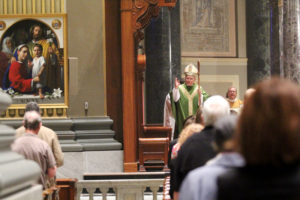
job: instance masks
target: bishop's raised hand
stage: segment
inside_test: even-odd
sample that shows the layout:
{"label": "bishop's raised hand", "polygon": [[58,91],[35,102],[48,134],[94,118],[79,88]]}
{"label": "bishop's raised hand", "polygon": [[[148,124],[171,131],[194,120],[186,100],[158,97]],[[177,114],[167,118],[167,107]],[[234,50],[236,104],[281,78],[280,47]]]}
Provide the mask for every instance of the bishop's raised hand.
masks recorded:
{"label": "bishop's raised hand", "polygon": [[180,83],[178,79],[177,78],[176,76],[175,81],[175,88],[177,89],[179,87]]}

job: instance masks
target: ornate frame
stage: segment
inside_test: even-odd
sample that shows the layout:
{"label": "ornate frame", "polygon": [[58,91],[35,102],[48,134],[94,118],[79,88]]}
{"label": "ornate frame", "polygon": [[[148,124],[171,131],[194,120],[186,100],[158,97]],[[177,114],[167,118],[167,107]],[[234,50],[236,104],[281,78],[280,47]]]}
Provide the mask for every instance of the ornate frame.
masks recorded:
{"label": "ornate frame", "polygon": [[[67,14],[44,14],[40,15],[34,14],[36,15],[0,15],[1,20],[0,21],[5,24],[5,28],[2,30],[0,30],[0,37],[2,42],[3,38],[2,38],[7,30],[15,24],[24,20],[29,20],[36,21],[50,28],[56,36],[58,40],[59,48],[63,54],[63,80],[64,92],[63,101],[55,103],[51,103],[51,99],[44,102],[43,101],[39,102],[41,110],[41,114],[43,118],[67,118],[67,111],[69,103],[69,99],[68,76],[68,71],[67,36]],[[16,119],[24,117],[26,103],[28,102],[24,98],[24,103],[13,103],[7,110],[0,114],[0,119]]]}

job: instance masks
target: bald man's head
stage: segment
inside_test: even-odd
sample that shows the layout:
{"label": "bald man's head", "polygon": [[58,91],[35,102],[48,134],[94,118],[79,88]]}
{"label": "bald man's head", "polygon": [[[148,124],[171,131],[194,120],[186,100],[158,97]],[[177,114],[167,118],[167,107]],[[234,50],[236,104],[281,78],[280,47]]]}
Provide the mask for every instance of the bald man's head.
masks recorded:
{"label": "bald man's head", "polygon": [[29,130],[38,131],[41,125],[42,120],[40,114],[38,112],[34,111],[27,111],[24,116],[24,126],[26,130]]}

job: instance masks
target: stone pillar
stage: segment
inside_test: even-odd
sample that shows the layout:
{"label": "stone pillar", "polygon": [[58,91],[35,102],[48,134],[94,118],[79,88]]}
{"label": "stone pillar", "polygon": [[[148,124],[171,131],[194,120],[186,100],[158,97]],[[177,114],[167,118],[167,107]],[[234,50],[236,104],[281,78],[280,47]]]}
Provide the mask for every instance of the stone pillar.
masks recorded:
{"label": "stone pillar", "polygon": [[[15,130],[7,125],[0,124],[0,186],[0,199],[10,199],[19,200],[23,199],[40,200],[42,199],[42,185],[35,185],[40,176],[40,167],[34,161],[26,160],[20,155],[11,151],[10,148],[11,143],[14,141]],[[0,92],[0,112],[2,112],[10,105],[12,101],[10,97],[4,93]]]}
{"label": "stone pillar", "polygon": [[270,0],[270,59],[271,73],[272,77],[274,75],[280,75],[280,48],[279,29],[280,28],[279,21],[279,15],[278,0]]}
{"label": "stone pillar", "polygon": [[248,87],[263,79],[271,75],[270,58],[270,47],[271,49],[270,38],[270,7],[269,0],[246,0],[246,8],[247,38],[247,46],[248,68]]}
{"label": "stone pillar", "polygon": [[281,16],[281,23],[282,28],[280,34],[280,39],[282,40],[281,45],[282,62],[281,63],[281,76],[294,81],[300,84],[300,28],[299,30],[300,22],[300,4],[299,0],[289,0],[287,1],[281,1],[281,4],[279,4],[279,8],[282,9]]}
{"label": "stone pillar", "polygon": [[180,3],[177,1],[175,8],[162,7],[158,17],[153,19],[149,25],[145,30],[145,45],[147,60],[146,66],[145,97],[145,107],[146,123],[150,124],[157,123],[163,123],[163,111],[165,98],[168,93],[173,87],[175,77],[180,78],[181,55],[180,46]]}

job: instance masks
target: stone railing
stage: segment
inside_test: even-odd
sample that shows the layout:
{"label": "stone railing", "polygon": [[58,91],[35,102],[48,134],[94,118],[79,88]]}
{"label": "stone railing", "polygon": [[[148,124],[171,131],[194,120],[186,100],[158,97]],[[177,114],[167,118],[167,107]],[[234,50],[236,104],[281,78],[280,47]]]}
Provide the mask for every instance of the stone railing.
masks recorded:
{"label": "stone railing", "polygon": [[[14,140],[15,130],[12,128],[0,123],[0,199],[11,200],[21,200],[25,199],[36,200],[42,200],[42,186],[38,185],[35,185],[40,176],[40,168],[37,163],[33,162],[34,161],[24,159],[24,157],[10,150],[10,146]],[[12,101],[10,97],[6,94],[0,92],[0,113],[6,109],[10,105]]]}
{"label": "stone railing", "polygon": [[[164,179],[129,179],[125,180],[83,180],[77,182],[77,192],[76,199],[79,200],[84,196],[88,196],[89,200],[93,200],[97,196],[102,196],[102,200],[108,200],[108,196],[115,196],[115,200],[143,200],[147,189],[152,195],[154,200],[158,200],[158,192],[159,188],[163,186]],[[87,190],[88,194],[84,194],[81,192],[85,189]],[[83,198],[86,199],[88,198]]]}

